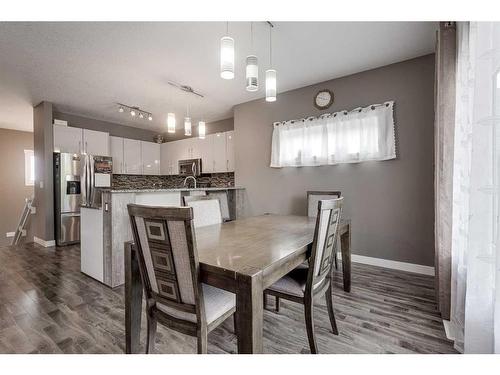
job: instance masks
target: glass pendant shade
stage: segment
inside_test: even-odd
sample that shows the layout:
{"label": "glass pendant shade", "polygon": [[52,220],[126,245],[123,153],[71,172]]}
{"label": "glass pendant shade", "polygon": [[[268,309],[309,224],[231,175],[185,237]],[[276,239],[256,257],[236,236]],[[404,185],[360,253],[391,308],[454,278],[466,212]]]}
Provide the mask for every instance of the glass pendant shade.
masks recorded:
{"label": "glass pendant shade", "polygon": [[270,69],[266,71],[266,101],[268,102],[272,102],[276,101],[277,90],[276,87],[276,70],[272,69]]}
{"label": "glass pendant shade", "polygon": [[205,138],[206,130],[206,125],[204,121],[200,121],[198,124],[198,132],[200,140]]}
{"label": "glass pendant shade", "polygon": [[191,124],[191,118],[189,117],[185,117],[184,122],[185,137],[186,136],[190,136],[192,135]]}
{"label": "glass pendant shade", "polygon": [[223,79],[234,79],[234,39],[228,36],[224,36],[226,37],[221,38],[220,53],[220,74]]}
{"label": "glass pendant shade", "polygon": [[175,129],[176,123],[175,114],[173,113],[168,113],[167,118],[167,129],[168,133],[175,133]]}
{"label": "glass pendant shade", "polygon": [[246,90],[251,92],[259,90],[258,89],[258,61],[257,57],[253,55],[249,55],[246,59]]}

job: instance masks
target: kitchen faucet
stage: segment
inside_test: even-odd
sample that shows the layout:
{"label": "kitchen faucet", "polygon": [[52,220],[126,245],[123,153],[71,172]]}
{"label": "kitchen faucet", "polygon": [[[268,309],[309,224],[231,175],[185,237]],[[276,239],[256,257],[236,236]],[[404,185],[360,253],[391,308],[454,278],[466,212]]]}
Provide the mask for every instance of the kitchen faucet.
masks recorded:
{"label": "kitchen faucet", "polygon": [[186,187],[187,180],[191,178],[192,180],[193,178],[194,183],[194,187],[196,190],[197,186],[197,182],[195,177],[193,176],[188,176],[184,179],[183,186]]}

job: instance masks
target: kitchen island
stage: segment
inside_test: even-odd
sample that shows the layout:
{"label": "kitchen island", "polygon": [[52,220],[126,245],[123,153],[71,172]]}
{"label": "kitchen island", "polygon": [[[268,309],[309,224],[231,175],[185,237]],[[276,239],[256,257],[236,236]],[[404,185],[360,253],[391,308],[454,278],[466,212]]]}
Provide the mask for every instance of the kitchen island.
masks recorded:
{"label": "kitchen island", "polygon": [[132,233],[127,209],[127,205],[131,203],[155,206],[183,206],[183,196],[194,195],[208,195],[212,192],[227,192],[230,221],[245,216],[245,189],[240,187],[225,187],[211,188],[198,188],[194,189],[186,188],[160,189],[125,189],[104,191],[102,195],[102,207],[98,209],[85,209],[90,212],[82,212],[81,229],[82,240],[84,237],[89,241],[82,241],[81,251],[82,263],[82,272],[111,287],[116,287],[124,284],[124,242],[132,240]]}

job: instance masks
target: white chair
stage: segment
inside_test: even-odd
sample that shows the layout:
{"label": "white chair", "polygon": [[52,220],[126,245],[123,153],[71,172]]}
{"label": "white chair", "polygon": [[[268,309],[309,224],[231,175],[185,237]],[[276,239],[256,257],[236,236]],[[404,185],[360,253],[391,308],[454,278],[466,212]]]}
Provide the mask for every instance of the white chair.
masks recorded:
{"label": "white chair", "polygon": [[193,221],[195,228],[222,223],[222,218],[219,200],[217,199],[204,199],[200,200],[194,200],[186,202],[187,206],[192,207],[193,211]]}
{"label": "white chair", "polygon": [[208,193],[208,197],[213,198],[217,198],[219,201],[223,221],[228,221],[230,220],[230,216],[228,200],[228,196],[226,191],[212,191]]}

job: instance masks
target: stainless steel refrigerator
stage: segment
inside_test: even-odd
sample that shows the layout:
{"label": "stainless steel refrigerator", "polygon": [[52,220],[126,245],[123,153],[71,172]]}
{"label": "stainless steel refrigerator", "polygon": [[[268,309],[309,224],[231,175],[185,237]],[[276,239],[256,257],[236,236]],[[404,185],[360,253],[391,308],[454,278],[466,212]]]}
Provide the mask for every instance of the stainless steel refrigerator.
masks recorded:
{"label": "stainless steel refrigerator", "polygon": [[61,246],[80,242],[80,219],[81,187],[80,177],[81,167],[81,155],[68,153],[54,153],[54,191],[55,215],[56,245]]}
{"label": "stainless steel refrigerator", "polygon": [[85,154],[82,154],[81,191],[81,207],[100,209],[102,205],[102,188],[111,188],[112,164],[112,158],[107,156],[101,156]]}

